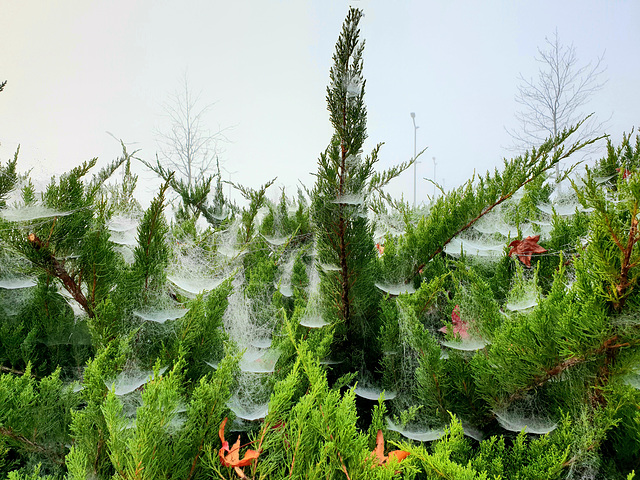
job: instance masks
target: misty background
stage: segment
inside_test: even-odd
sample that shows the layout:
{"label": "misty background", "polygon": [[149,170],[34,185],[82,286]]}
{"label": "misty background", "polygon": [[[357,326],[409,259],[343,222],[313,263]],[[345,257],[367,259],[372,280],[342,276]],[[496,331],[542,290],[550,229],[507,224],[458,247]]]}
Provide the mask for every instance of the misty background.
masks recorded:
{"label": "misty background", "polygon": [[[584,114],[594,112],[599,119],[608,121],[606,131],[616,143],[640,121],[640,66],[637,61],[640,44],[640,2],[568,1],[513,2],[509,1],[425,1],[343,0],[139,1],[92,2],[76,0],[3,1],[0,27],[0,80],[8,82],[0,97],[0,161],[7,162],[21,144],[18,168],[47,183],[49,179],[97,155],[100,167],[120,155],[122,146],[107,132],[122,140],[143,159],[153,163],[158,150],[158,132],[170,128],[164,107],[188,77],[190,91],[201,96],[198,106],[213,104],[206,116],[206,126],[212,131],[222,130],[228,141],[218,144],[223,178],[255,188],[277,175],[277,185],[292,196],[300,182],[311,187],[319,153],[327,147],[332,135],[325,98],[334,45],[349,4],[365,9],[361,35],[365,40],[364,69],[369,138],[364,153],[382,141],[379,170],[413,156],[414,130],[410,112],[416,112],[417,150],[428,147],[416,169],[418,204],[433,193],[433,186],[422,178],[433,178],[435,156],[437,181],[448,189],[463,183],[474,173],[501,166],[502,158],[514,155],[508,129],[519,128],[514,114],[521,108],[515,101],[520,74],[527,79],[538,76],[537,53],[557,29],[561,44],[575,46],[579,66],[603,58],[605,85],[584,108]],[[157,190],[158,178],[138,163],[138,195],[146,205]],[[391,195],[413,199],[413,169],[389,185]]]}

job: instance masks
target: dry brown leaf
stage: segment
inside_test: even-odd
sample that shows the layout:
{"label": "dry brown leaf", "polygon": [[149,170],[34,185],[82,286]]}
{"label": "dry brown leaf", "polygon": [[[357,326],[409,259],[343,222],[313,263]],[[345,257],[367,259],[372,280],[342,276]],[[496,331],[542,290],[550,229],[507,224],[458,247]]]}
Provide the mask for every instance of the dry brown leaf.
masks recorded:
{"label": "dry brown leaf", "polygon": [[384,440],[382,430],[378,430],[376,440],[376,447],[371,453],[371,457],[375,457],[377,461],[377,465],[383,464],[386,460],[388,458],[384,456]]}

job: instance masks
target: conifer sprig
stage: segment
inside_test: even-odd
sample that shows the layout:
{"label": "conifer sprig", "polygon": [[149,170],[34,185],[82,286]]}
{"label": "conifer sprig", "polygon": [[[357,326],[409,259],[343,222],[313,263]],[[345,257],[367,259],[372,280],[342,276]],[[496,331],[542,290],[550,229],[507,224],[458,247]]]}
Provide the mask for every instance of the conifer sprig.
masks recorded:
{"label": "conifer sprig", "polygon": [[[125,145],[121,140],[122,151],[122,155],[101,169],[98,173],[94,175],[91,181],[87,187],[87,193],[89,197],[93,198],[103,186],[106,181],[112,176],[114,172],[124,164],[130,162],[130,159],[138,152],[137,150],[131,153],[128,153]],[[97,161],[97,158],[91,161]]]}
{"label": "conifer sprig", "polygon": [[276,178],[273,179],[264,184],[257,190],[238,184],[230,183],[233,187],[240,191],[244,198],[250,202],[248,207],[243,210],[241,218],[244,230],[242,234],[242,242],[246,244],[250,242],[253,237],[255,230],[255,219],[260,208],[264,205],[266,198],[266,190],[275,183]]}
{"label": "conifer sprig", "polygon": [[437,255],[442,252],[445,246],[458,235],[468,229],[484,216],[511,197],[521,188],[531,182],[563,160],[569,157],[581,149],[605,137],[577,141],[567,147],[565,143],[572,134],[576,132],[587,119],[572,127],[565,129],[555,137],[550,138],[537,148],[511,160],[504,160],[504,166],[501,172],[496,169],[494,173],[472,179],[448,194],[439,198],[431,208],[428,214],[420,220],[417,226],[409,228],[405,241],[411,257],[423,260],[415,269],[416,273]]}
{"label": "conifer sprig", "polygon": [[[593,245],[590,252],[596,266],[606,280],[603,284],[606,298],[618,312],[624,308],[627,298],[633,291],[640,275],[637,268],[640,263],[640,251],[637,245],[640,240],[640,232],[638,228],[638,213],[640,209],[640,179],[636,165],[625,165],[624,156],[630,159],[640,156],[640,142],[637,142],[635,151],[629,140],[629,136],[624,138],[622,147],[616,152],[609,148],[609,161],[613,155],[618,158],[618,180],[615,192],[607,192],[597,181],[592,170],[588,168],[584,184],[581,188],[574,182],[573,186],[576,191],[578,199],[585,208],[595,209],[591,238]],[[611,196],[618,200],[611,201]]]}
{"label": "conifer sprig", "polygon": [[366,109],[364,104],[365,82],[362,74],[364,42],[359,39],[360,31],[358,25],[363,13],[358,9],[350,8],[335,48],[326,99],[334,134],[329,147],[320,156],[312,198],[312,217],[315,225],[319,263],[336,266],[336,271],[327,272],[320,270],[324,315],[328,323],[337,323],[338,331],[336,338],[347,338],[343,345],[335,347],[343,354],[348,351],[352,363],[363,369],[364,358],[374,359],[377,348],[365,339],[377,334],[378,328],[376,311],[379,295],[374,286],[375,252],[371,227],[366,215],[371,193],[379,193],[386,184],[411,164],[407,162],[377,175],[374,169],[382,143],[377,145],[369,156],[361,158],[361,149],[366,137]]}
{"label": "conifer sprig", "polygon": [[[180,197],[185,208],[191,209],[191,214],[196,216],[202,214],[209,224],[215,227],[219,226],[224,218],[224,210],[225,206],[231,210],[236,210],[235,204],[232,204],[224,198],[219,164],[217,163],[217,173],[197,180],[192,185],[183,179],[176,178],[173,172],[167,168],[163,167],[158,158],[154,164],[141,160],[144,165],[157,174],[166,182],[168,181],[171,187]],[[209,198],[214,180],[216,180],[213,201],[209,202]]]}
{"label": "conifer sprig", "polygon": [[157,195],[146,212],[138,228],[138,245],[135,249],[134,254],[135,260],[133,270],[142,282],[145,292],[151,288],[160,286],[164,281],[166,275],[165,270],[169,260],[169,250],[166,237],[169,230],[163,211],[165,207],[165,195],[172,177],[170,177],[161,187]]}
{"label": "conifer sprig", "polygon": [[9,160],[5,166],[0,165],[0,208],[6,207],[6,199],[8,195],[16,186],[18,179],[17,171],[16,170],[17,162],[20,146],[18,146],[12,160]]}

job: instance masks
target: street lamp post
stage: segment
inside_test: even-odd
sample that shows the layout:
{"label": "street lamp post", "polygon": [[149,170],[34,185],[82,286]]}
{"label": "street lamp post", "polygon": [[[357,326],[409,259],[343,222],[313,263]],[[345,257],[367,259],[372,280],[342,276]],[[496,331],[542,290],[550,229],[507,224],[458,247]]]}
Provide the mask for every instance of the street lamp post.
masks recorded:
{"label": "street lamp post", "polygon": [[239,172],[237,171],[230,171],[224,167],[219,167],[221,168],[228,174],[229,178],[228,185],[229,185],[228,190],[228,197],[230,201],[231,193],[231,175],[236,174]]}
{"label": "street lamp post", "polygon": [[433,192],[434,197],[433,197],[435,200],[436,192],[436,158],[432,156],[434,168],[434,194]]}
{"label": "street lamp post", "polygon": [[416,126],[415,119],[415,112],[411,112],[410,115],[412,119],[414,127],[414,157],[413,155],[414,162],[413,166],[414,174],[414,186],[413,205],[414,209],[416,206],[416,163],[417,165],[416,158],[417,154],[416,147],[416,139],[418,126]]}

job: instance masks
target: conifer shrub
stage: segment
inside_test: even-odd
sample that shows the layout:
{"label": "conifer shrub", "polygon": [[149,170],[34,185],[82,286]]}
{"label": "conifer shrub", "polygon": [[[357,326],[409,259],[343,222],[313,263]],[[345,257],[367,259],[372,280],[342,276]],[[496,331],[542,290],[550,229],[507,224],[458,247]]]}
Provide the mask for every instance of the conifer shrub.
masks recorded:
{"label": "conifer shrub", "polygon": [[[15,479],[300,478],[347,479],[518,479],[633,478],[640,465],[640,363],[639,280],[640,138],[625,135],[619,147],[608,141],[607,155],[559,194],[546,179],[548,170],[599,138],[570,143],[577,124],[490,173],[474,178],[416,210],[387,196],[382,188],[411,162],[376,173],[380,144],[365,158],[361,151],[366,135],[363,64],[364,42],[358,37],[362,11],[350,8],[338,40],[326,98],[334,134],[318,161],[315,185],[292,199],[283,192],[273,201],[266,194],[273,180],[256,189],[236,185],[248,203],[242,210],[223,197],[219,172],[187,188],[160,164],[150,165],[164,181],[149,208],[143,210],[133,197],[136,181],[128,152],[89,179],[95,158],[52,180],[44,192],[38,194],[28,176],[17,175],[18,154],[0,169],[0,477]],[[171,190],[182,199],[172,222],[165,217]],[[107,179],[121,167],[123,182],[108,185]]]}

